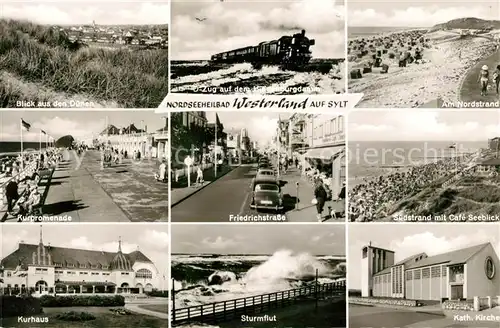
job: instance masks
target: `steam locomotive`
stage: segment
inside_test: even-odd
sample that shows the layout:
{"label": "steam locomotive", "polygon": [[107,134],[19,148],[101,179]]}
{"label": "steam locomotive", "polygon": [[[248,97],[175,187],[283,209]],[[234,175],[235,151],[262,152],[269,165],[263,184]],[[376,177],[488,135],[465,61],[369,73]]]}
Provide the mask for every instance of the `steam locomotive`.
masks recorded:
{"label": "steam locomotive", "polygon": [[211,57],[211,62],[216,63],[250,63],[256,68],[260,68],[263,64],[274,65],[279,65],[288,69],[292,69],[306,65],[311,59],[311,55],[310,46],[315,45],[315,40],[305,36],[305,30],[302,30],[301,33],[297,33],[292,36],[283,36],[276,40],[262,42],[255,46],[250,46],[229,51],[216,54]]}

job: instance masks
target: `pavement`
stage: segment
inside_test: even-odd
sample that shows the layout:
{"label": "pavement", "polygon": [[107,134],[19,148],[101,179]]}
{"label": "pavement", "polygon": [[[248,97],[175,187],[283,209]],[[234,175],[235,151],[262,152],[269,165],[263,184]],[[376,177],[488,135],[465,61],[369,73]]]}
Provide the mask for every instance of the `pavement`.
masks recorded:
{"label": "pavement", "polygon": [[187,198],[196,193],[216,180],[220,178],[231,171],[238,166],[230,166],[226,165],[218,168],[217,176],[215,176],[215,171],[214,167],[204,170],[203,175],[204,182],[200,184],[196,182],[197,173],[192,173],[190,177],[190,181],[191,185],[188,187],[187,177],[180,177],[178,181],[174,181],[173,178],[171,184],[172,188],[171,199],[172,207],[183,201]]}
{"label": "pavement", "polygon": [[[458,328],[465,327],[482,328],[499,327],[499,321],[482,321],[476,320],[462,321],[454,315],[461,314],[457,312],[451,313],[433,313],[421,308],[409,309],[372,306],[366,306],[349,304],[349,328],[372,328],[395,327],[404,328],[402,327],[415,328]],[[475,317],[475,313],[469,313],[470,317]]]}
{"label": "pavement", "polygon": [[[228,222],[231,215],[254,215],[261,214],[250,208],[252,180],[257,172],[257,164],[243,164],[229,170],[215,179],[205,173],[204,178],[207,183],[199,187],[185,188],[172,188],[171,202],[172,200],[171,217],[172,222]],[[315,206],[310,203],[313,197],[313,187],[309,182],[301,178],[298,170],[292,169],[280,176],[284,196],[285,214],[288,222],[317,222]],[[342,202],[328,202],[325,207],[331,206],[338,211],[344,211],[344,206]],[[299,194],[297,198],[296,182],[299,182]],[[323,220],[329,220],[325,211]],[[336,219],[340,221],[345,219]]]}
{"label": "pavement", "polygon": [[500,64],[500,49],[491,55],[478,61],[467,73],[461,85],[459,92],[459,97],[461,101],[468,102],[475,101],[492,102],[499,101],[500,97],[496,93],[493,86],[494,83],[490,82],[493,88],[489,90],[486,96],[481,96],[481,87],[478,81],[478,77],[482,66],[487,65],[490,70],[490,74],[493,74],[495,67]]}
{"label": "pavement", "polygon": [[156,161],[148,161],[134,162],[125,159],[124,163],[101,169],[100,153],[96,151],[87,151],[82,158],[77,158],[76,152],[65,150],[63,160],[54,171],[43,210],[43,214],[49,216],[70,216],[73,222],[119,222],[142,221],[168,221],[168,184],[155,181],[154,174],[156,167]]}
{"label": "pavement", "polygon": [[[134,312],[141,314],[157,317],[163,319],[169,319],[168,310],[169,305],[168,300],[162,299],[164,300],[152,299],[143,300],[127,302],[124,307],[128,310]],[[151,310],[141,307],[147,305],[155,305],[164,307],[165,311],[161,312]]]}

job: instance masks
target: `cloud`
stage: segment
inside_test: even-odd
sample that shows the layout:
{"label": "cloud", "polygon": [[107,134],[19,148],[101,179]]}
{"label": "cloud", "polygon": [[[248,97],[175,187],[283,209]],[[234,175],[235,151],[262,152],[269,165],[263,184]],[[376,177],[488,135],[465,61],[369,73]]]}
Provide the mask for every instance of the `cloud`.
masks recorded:
{"label": "cloud", "polygon": [[[334,1],[318,0],[302,0],[294,2],[274,2],[270,1],[264,5],[261,1],[255,5],[248,2],[242,2],[238,7],[219,2],[208,3],[200,3],[198,11],[189,13],[184,11],[189,4],[177,3],[172,3],[172,59],[177,60],[185,60],[208,59],[215,53],[258,44],[263,41],[274,40],[283,35],[289,35],[305,29],[308,36],[316,40],[316,45],[311,48],[314,57],[321,58],[344,58],[345,27],[344,18],[344,6],[335,6]],[[195,18],[207,18],[202,23]]]}
{"label": "cloud", "polygon": [[313,236],[311,239],[312,242],[317,242],[321,240],[323,238],[320,236]]}
{"label": "cloud", "polygon": [[210,240],[210,238],[207,238],[203,239],[202,244],[205,247],[209,249],[213,249],[220,250],[230,248],[238,245],[239,243],[236,241],[232,239],[219,236],[213,240]]}
{"label": "cloud", "polygon": [[[23,142],[35,142],[39,141],[40,135],[40,128],[56,139],[65,135],[70,134],[76,139],[83,139],[91,137],[92,133],[96,135],[104,130],[105,120],[90,121],[88,122],[82,122],[65,118],[56,117],[50,118],[45,118],[33,121],[27,120],[31,126],[30,131],[23,130]],[[13,123],[2,126],[2,140],[9,141],[20,141],[20,128],[19,124]],[[45,136],[42,135],[42,142],[45,142]]]}
{"label": "cloud", "polygon": [[384,27],[429,27],[455,19],[467,17],[474,17],[486,19],[498,19],[498,11],[492,10],[492,8],[484,3],[479,3],[475,5],[465,6],[452,6],[444,8],[439,8],[443,5],[421,6],[413,6],[403,9],[399,9],[393,10],[388,13],[381,10],[371,8],[352,8],[355,6],[349,6],[348,13],[348,26],[371,27],[379,26]]}
{"label": "cloud", "polygon": [[169,237],[167,232],[152,230],[146,230],[139,239],[142,245],[149,247],[151,249],[156,249],[158,250],[167,249],[169,244]]}
{"label": "cloud", "polygon": [[[436,236],[431,232],[426,232],[409,236],[405,236],[403,239],[392,241],[389,248],[396,251],[395,260],[398,261],[420,252],[425,252],[428,256],[432,256],[484,243],[490,240],[489,236],[483,231],[476,231],[475,233],[458,235],[453,237],[440,237]],[[494,242],[492,242],[496,247],[500,241]]]}
{"label": "cloud", "polygon": [[153,3],[137,3],[129,2],[125,3],[116,1],[107,1],[105,5],[94,2],[87,3],[80,1],[72,5],[57,3],[12,3],[3,5],[3,17],[22,20],[27,20],[42,24],[61,25],[84,24],[91,24],[95,20],[96,24],[109,25],[118,25],[131,24],[135,25],[158,24],[167,24],[170,13],[169,4]]}
{"label": "cloud", "polygon": [[373,141],[396,140],[400,141],[411,140],[459,140],[463,141],[474,140],[486,140],[500,134],[500,124],[497,119],[491,120],[490,117],[482,116],[477,112],[477,119],[483,119],[480,121],[475,121],[464,119],[462,122],[445,120],[439,112],[411,112],[397,113],[375,112],[362,114],[358,113],[349,117],[349,140],[368,140]]}

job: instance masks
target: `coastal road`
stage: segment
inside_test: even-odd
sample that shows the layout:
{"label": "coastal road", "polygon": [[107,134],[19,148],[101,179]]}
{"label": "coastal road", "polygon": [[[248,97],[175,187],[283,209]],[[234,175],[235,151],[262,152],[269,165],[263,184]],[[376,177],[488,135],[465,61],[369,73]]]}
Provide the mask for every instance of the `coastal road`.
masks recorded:
{"label": "coastal road", "polygon": [[[500,65],[500,50],[497,50],[495,53],[486,58],[482,59],[468,71],[460,87],[459,94],[459,100],[466,102],[478,101],[491,102],[497,101],[500,99],[493,88],[489,90],[487,96],[481,96],[481,87],[478,81],[478,77],[482,66],[487,64],[492,75],[497,65]],[[492,87],[494,83],[490,82]]]}
{"label": "coastal road", "polygon": [[410,310],[397,309],[382,307],[376,307],[356,305],[349,305],[349,328],[373,328],[394,327],[429,328],[427,327],[438,328],[448,328],[481,327],[485,328],[494,327],[498,327],[498,322],[487,322],[467,321],[469,322],[456,321],[451,318],[436,314],[419,312]]}

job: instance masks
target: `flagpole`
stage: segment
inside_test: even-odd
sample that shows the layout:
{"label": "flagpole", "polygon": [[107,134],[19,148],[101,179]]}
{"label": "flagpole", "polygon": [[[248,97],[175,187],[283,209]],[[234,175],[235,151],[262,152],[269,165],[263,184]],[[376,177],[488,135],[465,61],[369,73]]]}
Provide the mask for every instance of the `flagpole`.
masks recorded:
{"label": "flagpole", "polygon": [[42,139],[42,131],[40,128],[39,135],[39,154],[41,155]]}
{"label": "flagpole", "polygon": [[22,119],[21,117],[20,124],[20,129],[21,135],[20,133],[21,139],[21,170],[24,170],[24,166],[23,153],[23,128]]}
{"label": "flagpole", "polygon": [[46,151],[48,147],[48,136],[49,135],[45,134],[45,139]]}
{"label": "flagpole", "polygon": [[216,112],[215,132],[215,139],[214,156],[214,167],[215,179],[217,176],[217,166],[218,162],[217,157],[217,140],[218,122],[218,117]]}

